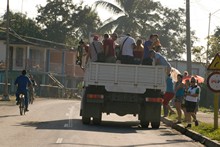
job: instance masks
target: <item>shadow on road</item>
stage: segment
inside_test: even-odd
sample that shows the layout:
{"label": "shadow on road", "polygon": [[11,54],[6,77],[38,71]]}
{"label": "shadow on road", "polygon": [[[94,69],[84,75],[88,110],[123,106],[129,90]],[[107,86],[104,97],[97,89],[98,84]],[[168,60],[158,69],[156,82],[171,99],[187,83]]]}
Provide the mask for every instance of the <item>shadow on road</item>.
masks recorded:
{"label": "shadow on road", "polygon": [[19,116],[21,115],[3,115],[5,116],[0,116],[0,118],[12,117]]}
{"label": "shadow on road", "polygon": [[[102,121],[101,125],[95,125],[91,124],[87,125],[82,124],[81,119],[66,119],[62,120],[57,120],[51,121],[39,122],[27,121],[20,124],[26,127],[36,127],[36,129],[63,130],[74,130],[89,131],[100,132],[119,133],[137,133],[137,131],[144,130],[153,130],[149,124],[149,128],[141,128],[139,125],[139,121],[130,121],[124,122],[106,121]],[[160,127],[159,130],[165,129],[164,127]]]}
{"label": "shadow on road", "polygon": [[[164,143],[165,142],[159,143],[150,143],[140,144],[124,145],[120,145],[120,147],[139,147],[154,146],[164,146],[168,144],[169,144],[173,146],[178,144],[178,143],[182,144],[183,143],[192,142],[192,143],[195,141],[192,141],[184,139],[180,140],[176,139],[177,140],[173,139],[175,140],[165,140],[168,142]],[[102,147],[115,147],[115,145],[101,145],[95,144],[79,143],[70,143],[66,142],[68,143],[61,143],[61,145],[65,145],[76,146],[87,146]],[[56,145],[58,144],[53,144]]]}

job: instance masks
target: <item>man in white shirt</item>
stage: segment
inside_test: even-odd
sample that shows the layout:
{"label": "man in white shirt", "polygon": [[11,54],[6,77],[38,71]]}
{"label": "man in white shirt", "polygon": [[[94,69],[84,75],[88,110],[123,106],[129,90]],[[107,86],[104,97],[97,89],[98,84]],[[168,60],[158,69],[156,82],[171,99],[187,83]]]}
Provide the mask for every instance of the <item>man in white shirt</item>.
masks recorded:
{"label": "man in white shirt", "polygon": [[128,34],[123,38],[122,39],[120,43],[121,55],[121,59],[120,59],[122,64],[134,64],[134,60],[133,51],[134,50],[136,46],[136,42],[135,42],[134,38],[131,37],[130,34]]}

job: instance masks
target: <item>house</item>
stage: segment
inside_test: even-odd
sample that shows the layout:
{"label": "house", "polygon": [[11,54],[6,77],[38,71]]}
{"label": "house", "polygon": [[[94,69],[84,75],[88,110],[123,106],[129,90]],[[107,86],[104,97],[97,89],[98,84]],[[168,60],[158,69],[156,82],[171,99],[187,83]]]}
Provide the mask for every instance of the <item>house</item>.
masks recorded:
{"label": "house", "polygon": [[[192,72],[191,70],[192,75],[199,75],[203,77],[207,76],[206,75],[206,65],[204,63],[196,62],[192,62],[191,64],[192,68]],[[183,75],[184,71],[187,71],[187,61],[181,61],[175,60],[173,61],[169,61],[172,67],[173,67],[179,70],[181,74],[182,73]]]}
{"label": "house", "polygon": [[[34,38],[17,36],[10,33],[9,51],[8,78],[10,85],[12,85],[15,79],[20,73],[24,68],[35,77],[39,85],[51,85],[58,86],[58,82],[66,88],[76,88],[76,85],[82,80],[84,72],[76,63],[76,51],[67,46],[63,44],[55,43],[50,41],[42,40]],[[6,40],[5,36],[6,36],[4,32],[0,32],[0,83],[4,83],[5,73],[6,49]],[[8,91],[13,93],[15,91],[15,87],[11,86]],[[1,87],[0,94],[3,92]],[[50,76],[47,75],[50,74]]]}

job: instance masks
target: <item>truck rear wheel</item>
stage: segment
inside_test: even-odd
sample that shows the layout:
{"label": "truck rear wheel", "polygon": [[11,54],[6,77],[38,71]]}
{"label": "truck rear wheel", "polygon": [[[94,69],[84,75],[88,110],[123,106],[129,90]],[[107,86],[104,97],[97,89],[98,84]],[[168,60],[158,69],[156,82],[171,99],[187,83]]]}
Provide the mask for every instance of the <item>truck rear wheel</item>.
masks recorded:
{"label": "truck rear wheel", "polygon": [[93,118],[93,124],[96,125],[100,125],[101,121],[101,118]]}
{"label": "truck rear wheel", "polygon": [[160,126],[160,122],[151,122],[151,125],[153,129],[158,129]]}
{"label": "truck rear wheel", "polygon": [[82,120],[83,124],[90,124],[90,117],[86,117],[82,116]]}
{"label": "truck rear wheel", "polygon": [[102,118],[102,114],[103,113],[99,112],[98,117],[93,117],[93,124],[98,125],[100,125]]}
{"label": "truck rear wheel", "polygon": [[140,123],[142,128],[148,128],[149,124],[149,121],[141,121]]}

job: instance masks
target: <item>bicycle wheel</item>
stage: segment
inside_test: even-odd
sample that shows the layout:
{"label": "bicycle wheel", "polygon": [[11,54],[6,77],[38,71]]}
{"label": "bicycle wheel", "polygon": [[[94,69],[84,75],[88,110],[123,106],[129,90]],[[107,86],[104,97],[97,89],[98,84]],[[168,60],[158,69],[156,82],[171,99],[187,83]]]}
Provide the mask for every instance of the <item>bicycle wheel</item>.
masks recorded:
{"label": "bicycle wheel", "polygon": [[23,112],[25,116],[26,108],[24,103]]}
{"label": "bicycle wheel", "polygon": [[30,98],[30,103],[33,104],[34,98],[33,100],[33,95],[31,95]]}
{"label": "bicycle wheel", "polygon": [[20,99],[20,106],[19,104],[20,115],[23,115],[24,111],[24,99]]}
{"label": "bicycle wheel", "polygon": [[34,98],[33,92],[29,92],[29,104],[33,104]]}

